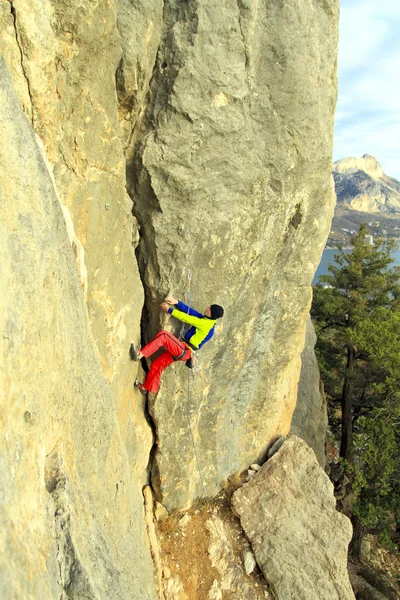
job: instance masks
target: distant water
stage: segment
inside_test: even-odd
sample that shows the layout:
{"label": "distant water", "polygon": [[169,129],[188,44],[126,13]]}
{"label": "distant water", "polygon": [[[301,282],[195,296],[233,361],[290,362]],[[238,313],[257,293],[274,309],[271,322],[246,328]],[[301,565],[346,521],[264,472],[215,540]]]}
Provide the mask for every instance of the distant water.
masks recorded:
{"label": "distant water", "polygon": [[[321,261],[317,269],[313,282],[315,285],[318,281],[319,276],[324,274],[328,274],[328,268],[329,264],[334,263],[334,255],[338,253],[338,250],[330,249],[324,249],[322,256]],[[399,250],[395,252],[394,251],[393,256],[395,260],[391,266],[400,266],[400,250]]]}

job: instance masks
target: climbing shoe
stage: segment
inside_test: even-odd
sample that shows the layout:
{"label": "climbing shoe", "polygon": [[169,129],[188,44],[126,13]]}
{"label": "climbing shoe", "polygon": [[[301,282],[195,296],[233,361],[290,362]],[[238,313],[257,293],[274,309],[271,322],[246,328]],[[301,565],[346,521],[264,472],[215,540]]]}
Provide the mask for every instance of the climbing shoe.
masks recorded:
{"label": "climbing shoe", "polygon": [[185,361],[185,365],[190,369],[194,368],[193,367],[193,362],[192,358],[190,358]]}
{"label": "climbing shoe", "polygon": [[143,384],[137,380],[135,380],[134,385],[144,396],[147,396],[148,391],[144,388]]}
{"label": "climbing shoe", "polygon": [[130,356],[132,360],[137,362],[139,359],[139,354],[140,354],[139,350],[135,349],[134,343],[132,341],[130,348]]}

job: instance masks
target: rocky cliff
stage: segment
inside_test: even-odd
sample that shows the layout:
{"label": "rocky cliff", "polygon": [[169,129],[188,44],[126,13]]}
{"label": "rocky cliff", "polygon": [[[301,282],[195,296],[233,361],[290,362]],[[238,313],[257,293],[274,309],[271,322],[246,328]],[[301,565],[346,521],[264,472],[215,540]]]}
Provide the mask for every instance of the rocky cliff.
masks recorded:
{"label": "rocky cliff", "polygon": [[[227,479],[257,459],[262,461],[275,436],[288,433],[296,399],[312,278],[329,231],[334,199],[330,169],[335,100],[338,4],[335,0],[285,2],[188,0],[108,1],[10,0],[0,3],[1,103],[1,268],[2,386],[4,393],[1,466],[3,519],[2,598],[156,598],[151,556],[145,524],[142,487],[150,482],[157,498],[170,510],[189,507],[196,498],[217,493]],[[146,342],[162,325],[174,330],[176,324],[160,318],[158,303],[168,291],[186,300],[189,269],[192,275],[190,300],[200,311],[212,301],[224,305],[226,312],[213,340],[200,353],[201,370],[190,377],[182,364],[175,364],[164,377],[160,393],[146,405],[142,396],[132,390],[137,368],[128,358],[129,340]],[[191,434],[196,443],[199,465],[195,461]]]}
{"label": "rocky cliff", "polygon": [[[192,425],[203,467],[207,493],[214,494],[228,476],[263,454],[272,438],[288,431],[296,397],[306,317],[311,298],[310,283],[326,237],[333,206],[331,182],[328,176],[336,75],[334,54],[336,4],[330,3],[292,5],[288,3],[228,3],[216,6],[209,2],[165,3],[161,25],[155,22],[152,32],[161,32],[158,53],[148,87],[147,106],[136,109],[127,155],[128,184],[141,234],[137,254],[146,296],[142,335],[145,341],[160,328],[158,301],[168,291],[185,295],[187,269],[193,273],[191,289],[195,305],[200,309],[215,301],[227,308],[214,342],[201,351],[201,373],[194,378],[191,396]],[[203,495],[184,417],[178,406],[187,404],[186,375],[179,366],[166,379],[151,413],[157,425],[157,448],[153,469],[153,483],[161,500],[169,509],[188,506],[193,498]],[[131,47],[127,64],[123,61],[119,72],[123,74],[134,60]],[[127,89],[128,77],[124,77],[125,98],[135,94]],[[325,85],[313,84],[317,73]],[[143,75],[143,86],[150,79]]]}
{"label": "rocky cliff", "polygon": [[400,183],[395,179],[384,174],[381,165],[373,156],[366,154],[359,158],[346,158],[335,162],[333,166],[333,173],[338,204],[352,210],[370,213],[398,213],[400,209]]}
{"label": "rocky cliff", "polygon": [[[129,415],[122,418],[111,386],[101,371],[99,352],[94,341],[62,210],[52,175],[39,142],[21,109],[2,59],[0,68],[1,188],[1,289],[2,357],[1,384],[3,399],[1,427],[1,494],[3,521],[0,589],[2,598],[153,598],[152,566],[147,549],[140,476],[147,462],[134,444],[137,465],[130,453],[133,442],[125,443],[123,434]],[[127,404],[126,411],[133,415],[133,409]],[[139,421],[135,436],[140,438]]]}

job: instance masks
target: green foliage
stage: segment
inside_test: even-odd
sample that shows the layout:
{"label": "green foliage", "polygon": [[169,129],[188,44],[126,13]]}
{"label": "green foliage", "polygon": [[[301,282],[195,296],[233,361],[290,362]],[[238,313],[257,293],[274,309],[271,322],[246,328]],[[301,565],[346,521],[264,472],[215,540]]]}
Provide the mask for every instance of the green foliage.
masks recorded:
{"label": "green foliage", "polygon": [[343,379],[347,356],[347,346],[351,345],[358,350],[357,367],[352,374],[352,383],[359,396],[363,394],[365,379],[362,358],[373,346],[377,348],[376,340],[369,341],[370,320],[374,326],[379,322],[379,315],[375,315],[376,310],[392,307],[398,303],[397,299],[400,295],[400,271],[398,267],[388,268],[393,261],[391,254],[395,247],[394,242],[378,240],[374,245],[367,244],[365,237],[367,230],[364,224],[351,241],[353,246],[352,252],[342,251],[334,256],[339,266],[329,265],[329,274],[320,277],[319,282],[314,289],[314,298],[311,313],[316,325],[318,340],[316,351],[320,365],[322,377],[328,393],[332,399],[339,399],[343,385]]}
{"label": "green foliage", "polygon": [[361,417],[357,423],[357,429],[354,439],[357,461],[353,468],[356,475],[354,489],[357,498],[353,506],[353,511],[365,528],[377,527],[381,529],[381,541],[390,540],[389,532],[394,523],[400,519],[399,469],[400,455],[400,448],[399,439],[396,431],[400,415],[387,415],[385,410],[374,411],[373,418]]}
{"label": "green foliage", "polygon": [[359,346],[368,357],[368,362],[372,389],[381,396],[385,396],[390,392],[392,396],[398,396],[399,392],[400,376],[400,308],[393,301],[390,307],[379,307],[372,311],[369,317],[355,326],[350,338],[353,344]]}
{"label": "green foliage", "polygon": [[[328,393],[333,400],[340,398],[348,353],[347,346],[351,345],[356,351],[357,366],[351,374],[355,404],[362,400],[363,405],[367,403],[367,385],[369,394],[378,391],[377,384],[394,387],[398,379],[400,360],[397,350],[400,339],[400,271],[399,267],[389,268],[393,260],[391,255],[396,246],[394,242],[379,240],[371,245],[366,242],[367,227],[362,225],[355,237],[351,240],[353,248],[351,252],[342,251],[334,256],[339,266],[329,265],[329,274],[320,277],[319,282],[314,288],[314,298],[311,313],[316,326],[318,341],[316,350],[322,377]],[[373,378],[368,374],[373,368]]]}
{"label": "green foliage", "polygon": [[322,378],[331,405],[341,404],[341,433],[342,437],[341,456],[348,459],[344,464],[352,482],[351,494],[355,496],[354,513],[364,527],[381,527],[384,536],[387,535],[389,524],[400,516],[400,459],[398,427],[400,420],[400,268],[392,266],[392,253],[396,246],[395,242],[378,240],[371,245],[366,241],[367,227],[363,225],[353,239],[351,252],[341,251],[335,255],[336,265],[329,265],[329,274],[321,277],[314,289],[314,298],[311,312],[314,322],[318,339],[316,350]]}

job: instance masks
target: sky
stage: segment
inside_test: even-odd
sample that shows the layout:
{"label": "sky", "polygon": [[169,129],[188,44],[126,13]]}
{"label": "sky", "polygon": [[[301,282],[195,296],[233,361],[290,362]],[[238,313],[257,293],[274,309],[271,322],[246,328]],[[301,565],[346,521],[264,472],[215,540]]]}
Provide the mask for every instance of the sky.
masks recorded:
{"label": "sky", "polygon": [[400,180],[400,0],[341,0],[339,39],[339,89],[335,123],[335,137],[333,161],[351,156],[358,157],[366,153],[374,156],[380,163],[385,174]]}

